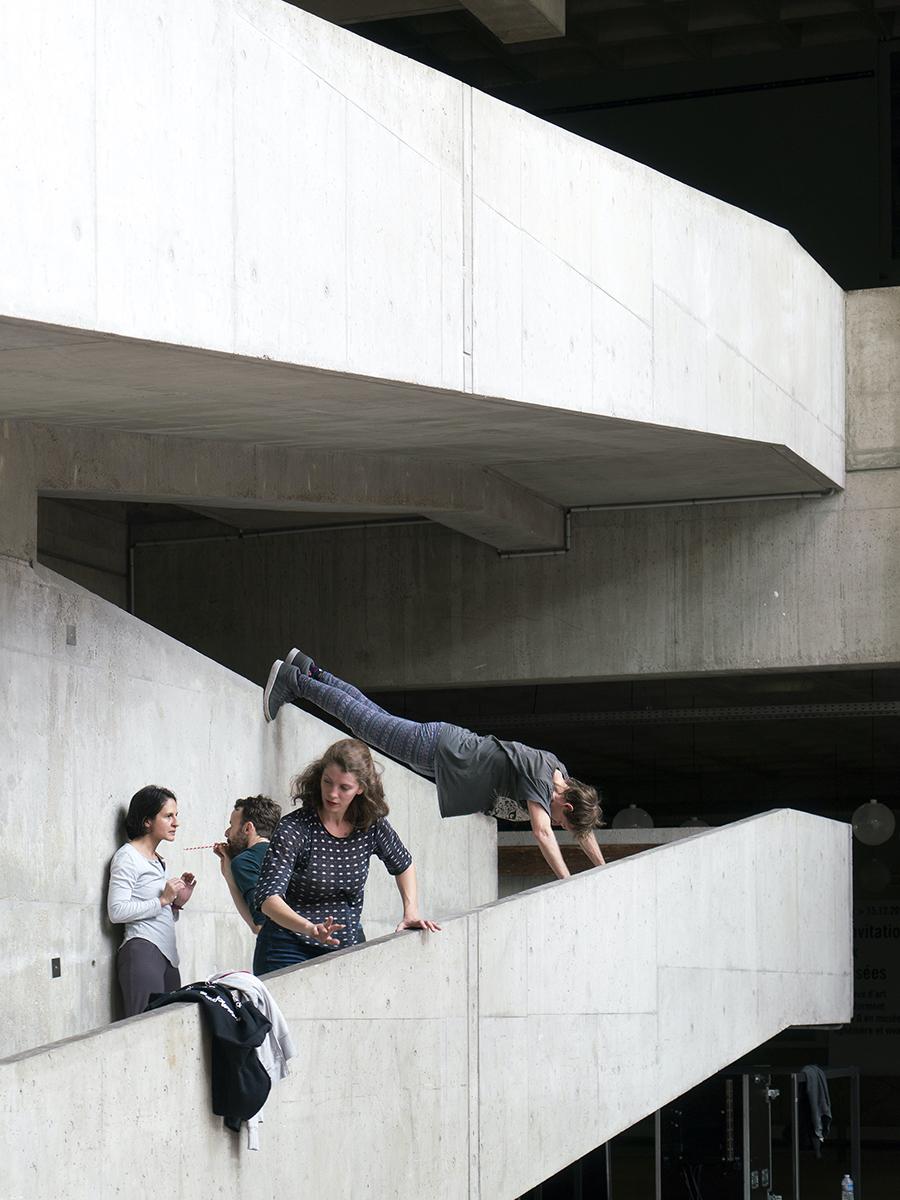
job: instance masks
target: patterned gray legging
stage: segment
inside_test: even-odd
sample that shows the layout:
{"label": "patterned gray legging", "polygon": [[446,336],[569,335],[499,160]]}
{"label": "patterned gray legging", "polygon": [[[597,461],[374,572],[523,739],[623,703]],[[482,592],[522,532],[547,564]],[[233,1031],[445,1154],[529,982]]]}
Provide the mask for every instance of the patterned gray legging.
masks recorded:
{"label": "patterned gray legging", "polygon": [[336,718],[357,737],[394,758],[433,778],[436,747],[444,722],[417,723],[391,714],[373,702],[354,686],[317,667],[315,678],[293,667],[290,680],[297,698],[302,697]]}

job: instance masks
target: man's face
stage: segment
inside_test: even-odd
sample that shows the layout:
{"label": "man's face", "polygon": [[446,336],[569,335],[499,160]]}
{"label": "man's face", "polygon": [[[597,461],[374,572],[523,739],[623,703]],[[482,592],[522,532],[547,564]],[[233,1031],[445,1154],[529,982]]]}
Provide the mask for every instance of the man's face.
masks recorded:
{"label": "man's face", "polygon": [[563,829],[570,830],[571,827],[568,820],[568,816],[573,810],[572,804],[565,801],[559,796],[554,794],[550,807],[550,815],[552,824],[562,827]]}
{"label": "man's face", "polygon": [[243,809],[236,808],[231,812],[229,823],[225,831],[225,839],[233,854],[239,853],[248,848],[249,834],[245,827],[246,823],[243,819]]}

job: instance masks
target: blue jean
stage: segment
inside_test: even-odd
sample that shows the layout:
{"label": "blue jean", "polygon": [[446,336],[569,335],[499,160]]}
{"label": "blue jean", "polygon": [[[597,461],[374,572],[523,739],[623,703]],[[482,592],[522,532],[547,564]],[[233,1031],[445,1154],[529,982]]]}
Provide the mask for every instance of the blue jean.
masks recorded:
{"label": "blue jean", "polygon": [[292,685],[297,697],[302,697],[336,718],[357,737],[394,758],[433,778],[436,748],[443,722],[418,723],[389,713],[367,697],[358,689],[321,668],[316,668],[316,675],[310,676],[295,668],[292,677]]}
{"label": "blue jean", "polygon": [[298,936],[267,918],[258,934],[253,962],[253,974],[259,976],[289,966],[298,964],[331,952],[335,947],[311,945],[300,940]]}

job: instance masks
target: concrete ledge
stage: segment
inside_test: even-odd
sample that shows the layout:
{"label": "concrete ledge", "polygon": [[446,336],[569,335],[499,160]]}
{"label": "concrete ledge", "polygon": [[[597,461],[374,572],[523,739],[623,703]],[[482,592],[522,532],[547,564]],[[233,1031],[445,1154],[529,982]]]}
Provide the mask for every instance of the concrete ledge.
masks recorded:
{"label": "concrete ledge", "polygon": [[[266,1113],[263,1154],[251,1155],[210,1116],[204,1044],[193,1007],[152,1014],[0,1063],[0,1139],[10,1200],[52,1193],[66,1200],[110,1197],[144,1189],[146,1162],[132,1151],[130,1132],[162,1104],[167,1114],[166,1165],[170,1194],[180,1200],[200,1194],[259,1200],[282,1194],[510,1200],[791,1024],[841,1023],[852,1015],[850,833],[847,825],[781,810],[686,839],[448,920],[441,935],[399,935],[273,975],[268,980],[301,1050],[292,1076],[275,1090]],[[340,1128],[339,1146],[326,1132]]]}
{"label": "concrete ledge", "polygon": [[[600,502],[601,495],[566,496],[562,467],[576,457],[556,426],[577,417],[578,476],[614,501],[643,473],[640,499],[670,499],[662,478],[671,432],[723,442],[694,445],[694,495],[719,495],[746,442],[781,481],[740,492],[805,490],[794,463],[776,462],[783,447],[813,476],[843,483],[844,294],[785,232],[277,0],[120,0],[116,5],[73,3],[61,18],[55,0],[33,0],[10,9],[0,50],[0,108],[15,114],[5,148],[10,178],[0,190],[0,224],[8,259],[0,286],[0,313],[24,324],[4,331],[0,416],[80,423],[109,423],[162,433],[212,420],[223,437],[238,423],[262,425],[261,442],[288,410],[298,446],[325,427],[330,449],[343,448],[341,416],[373,438],[400,398],[402,449],[464,407],[476,449],[493,448],[490,466],[559,504]],[[171,361],[166,345],[318,373],[282,384],[272,405],[267,372],[245,377],[223,406],[209,362]],[[516,408],[542,427],[537,443],[511,445],[501,436]],[[159,350],[149,381],[128,384],[138,350],[109,336],[142,342],[145,364]],[[548,0],[514,0],[520,10],[546,11]],[[484,398],[504,404],[501,426]],[[496,12],[514,1],[482,0]]]}

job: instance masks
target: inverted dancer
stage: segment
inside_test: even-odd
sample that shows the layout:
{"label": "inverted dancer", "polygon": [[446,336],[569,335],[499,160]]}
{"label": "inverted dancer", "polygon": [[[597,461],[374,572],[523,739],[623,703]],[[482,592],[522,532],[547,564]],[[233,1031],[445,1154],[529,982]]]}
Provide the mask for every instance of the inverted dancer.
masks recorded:
{"label": "inverted dancer", "polygon": [[304,698],[341,722],[359,738],[435,780],[442,818],[482,813],[507,818],[511,800],[520,815],[527,818],[542,855],[558,879],[570,876],[553,831],[554,824],[571,832],[594,867],[606,864],[593,832],[602,815],[596,789],[568,776],[565,766],[553,754],[491,736],[481,736],[459,726],[443,722],[418,723],[388,713],[353,686],[322,669],[304,652],[293,648],[284,661],[275,660],[264,691],[264,714],[267,721],[273,721],[282,705]]}

